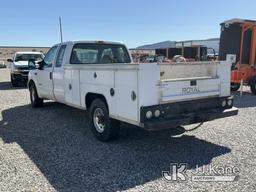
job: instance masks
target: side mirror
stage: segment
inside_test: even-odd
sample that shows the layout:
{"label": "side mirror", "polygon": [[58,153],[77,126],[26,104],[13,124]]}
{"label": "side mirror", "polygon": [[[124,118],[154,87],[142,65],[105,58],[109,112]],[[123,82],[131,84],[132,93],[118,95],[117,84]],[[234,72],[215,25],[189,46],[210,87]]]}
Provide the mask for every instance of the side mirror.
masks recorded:
{"label": "side mirror", "polygon": [[38,69],[41,70],[45,69],[44,68],[44,61],[42,60],[38,61],[36,61],[36,65],[38,65]]}
{"label": "side mirror", "polygon": [[36,65],[35,61],[33,60],[29,60],[28,63],[29,70],[33,70],[37,68]]}
{"label": "side mirror", "polygon": [[11,59],[7,59],[7,62],[13,62],[13,60]]}
{"label": "side mirror", "polygon": [[33,60],[29,60],[28,62],[28,66],[30,70],[36,69],[43,70],[44,66],[44,61],[42,60],[37,61]]}

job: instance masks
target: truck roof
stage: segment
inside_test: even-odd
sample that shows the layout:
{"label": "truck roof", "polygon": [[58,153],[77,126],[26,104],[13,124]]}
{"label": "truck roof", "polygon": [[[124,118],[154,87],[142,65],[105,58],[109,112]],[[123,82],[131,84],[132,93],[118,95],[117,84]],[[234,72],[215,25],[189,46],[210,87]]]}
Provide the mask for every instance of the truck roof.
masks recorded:
{"label": "truck roof", "polygon": [[57,44],[55,45],[66,44],[70,44],[85,43],[89,43],[96,44],[94,43],[101,44],[117,44],[117,45],[119,44],[124,45],[124,44],[123,42],[113,41],[97,40],[92,41],[94,40],[83,40],[81,41],[69,41]]}

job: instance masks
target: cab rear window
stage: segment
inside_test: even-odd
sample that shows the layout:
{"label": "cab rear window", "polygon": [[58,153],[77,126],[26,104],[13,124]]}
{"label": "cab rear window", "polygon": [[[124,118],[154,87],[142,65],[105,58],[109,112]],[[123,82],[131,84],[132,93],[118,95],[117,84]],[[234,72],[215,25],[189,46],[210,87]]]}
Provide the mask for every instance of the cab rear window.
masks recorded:
{"label": "cab rear window", "polygon": [[84,43],[81,43],[74,45],[71,56],[70,63],[73,64],[102,64],[121,63],[131,63],[130,57],[127,50],[124,45],[114,44],[102,44]]}

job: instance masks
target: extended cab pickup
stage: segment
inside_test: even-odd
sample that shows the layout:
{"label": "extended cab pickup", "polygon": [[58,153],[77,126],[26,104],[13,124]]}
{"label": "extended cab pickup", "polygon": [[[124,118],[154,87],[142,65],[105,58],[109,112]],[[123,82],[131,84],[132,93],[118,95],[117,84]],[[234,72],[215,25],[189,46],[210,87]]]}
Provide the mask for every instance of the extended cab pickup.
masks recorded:
{"label": "extended cab pickup", "polygon": [[119,43],[98,41],[86,42],[68,42],[59,44],[52,47],[43,60],[37,63],[32,61],[29,64],[30,68],[35,70],[29,71],[29,80],[28,84],[32,107],[42,107],[44,99],[49,99],[75,107],[89,111],[90,126],[95,136],[102,141],[107,141],[117,138],[119,131],[119,123],[124,122],[136,125],[148,130],[156,130],[170,128],[174,126],[196,123],[235,115],[239,112],[233,105],[233,99],[230,95],[230,76],[231,62],[226,61],[216,62],[206,62],[184,63],[160,64],[155,63],[141,64],[136,64],[132,63],[132,59],[125,45]]}

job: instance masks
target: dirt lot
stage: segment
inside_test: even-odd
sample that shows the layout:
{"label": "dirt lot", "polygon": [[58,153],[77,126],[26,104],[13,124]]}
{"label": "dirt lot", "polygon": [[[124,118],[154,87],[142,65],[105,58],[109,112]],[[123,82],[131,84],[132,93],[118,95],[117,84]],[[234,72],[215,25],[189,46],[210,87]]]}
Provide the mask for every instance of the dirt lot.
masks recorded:
{"label": "dirt lot", "polygon": [[[13,89],[10,84],[8,69],[0,69],[0,176],[0,191],[249,191],[255,191],[256,185],[256,97],[246,93],[243,97],[235,96],[235,105],[241,109],[238,116],[214,121],[203,124],[200,128],[192,132],[185,132],[177,136],[177,130],[171,130],[156,132],[147,132],[132,126],[122,125],[120,140],[110,143],[101,143],[94,138],[88,127],[85,112],[52,102],[47,102],[44,108],[38,109],[32,109],[29,104],[29,95],[26,87]],[[190,178],[198,166],[201,168],[213,166],[224,167],[235,167],[239,169],[238,176],[234,182],[192,182]],[[170,171],[170,163],[187,163],[186,181],[168,181],[163,179],[162,171]]]}

